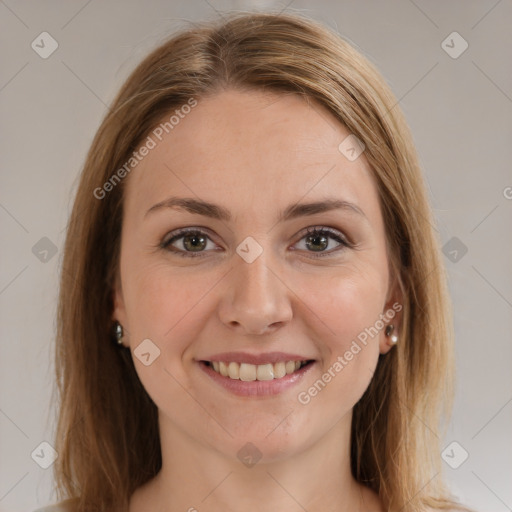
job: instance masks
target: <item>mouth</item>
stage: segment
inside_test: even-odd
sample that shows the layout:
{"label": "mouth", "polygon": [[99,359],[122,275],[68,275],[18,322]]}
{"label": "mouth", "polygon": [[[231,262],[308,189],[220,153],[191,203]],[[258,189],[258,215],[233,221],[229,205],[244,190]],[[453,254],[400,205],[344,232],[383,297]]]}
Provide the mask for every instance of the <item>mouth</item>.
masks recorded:
{"label": "mouth", "polygon": [[246,382],[259,381],[268,381],[280,379],[288,375],[294,374],[302,368],[314,362],[313,360],[290,360],[285,362],[283,361],[258,365],[247,363],[240,363],[233,361],[201,361],[207,366],[221,376],[234,380],[238,380]]}
{"label": "mouth", "polygon": [[[197,360],[200,369],[213,381],[222,388],[235,395],[249,397],[262,397],[278,394],[288,389],[303,379],[306,374],[314,367],[316,360],[310,359],[303,359],[298,356],[285,360],[282,356],[270,357],[238,357],[238,361],[229,360],[226,356],[219,355],[213,360]],[[268,359],[280,359],[272,362]],[[251,358],[253,362],[246,361]],[[252,364],[258,362],[263,364]]]}

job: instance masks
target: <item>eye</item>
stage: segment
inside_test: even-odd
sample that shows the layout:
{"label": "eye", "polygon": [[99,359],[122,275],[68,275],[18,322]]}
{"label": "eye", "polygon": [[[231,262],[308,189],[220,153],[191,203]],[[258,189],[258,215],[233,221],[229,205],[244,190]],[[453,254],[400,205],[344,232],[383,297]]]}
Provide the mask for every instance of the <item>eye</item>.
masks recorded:
{"label": "eye", "polygon": [[[313,227],[311,228],[307,228],[305,235],[303,235],[300,241],[305,240],[305,245],[307,252],[315,252],[319,254],[312,254],[313,257],[325,257],[344,248],[350,247],[350,244],[346,238],[339,231],[326,227]],[[327,252],[326,250],[329,245],[330,239],[336,241],[339,245],[333,249]],[[307,249],[313,249],[311,251]]]}
{"label": "eye", "polygon": [[[213,246],[209,248],[215,250],[215,245],[207,233],[197,228],[182,228],[160,244],[161,248],[169,251],[183,257],[203,257],[207,252],[209,240]],[[346,248],[351,246],[343,234],[334,229],[326,227],[309,227],[303,235],[300,241],[305,240],[305,251],[310,253],[315,252],[319,254],[312,254],[313,257],[324,257],[340,250],[340,248]],[[326,250],[330,244],[330,240],[336,241],[339,245],[327,252]]]}
{"label": "eye", "polygon": [[[171,238],[163,241],[160,247],[183,257],[195,257],[202,256],[203,249],[206,249],[208,245],[208,240],[212,241],[209,236],[203,231],[196,228],[182,228],[176,232]],[[179,239],[178,248],[172,245]]]}

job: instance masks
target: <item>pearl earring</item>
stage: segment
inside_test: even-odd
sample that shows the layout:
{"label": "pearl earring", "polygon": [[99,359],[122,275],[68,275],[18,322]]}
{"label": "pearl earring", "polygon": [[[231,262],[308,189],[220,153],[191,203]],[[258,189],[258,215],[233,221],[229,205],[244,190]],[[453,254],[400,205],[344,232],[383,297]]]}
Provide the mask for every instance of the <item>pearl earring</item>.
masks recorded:
{"label": "pearl earring", "polygon": [[390,344],[395,345],[398,341],[398,336],[395,334],[390,335],[392,333],[394,329],[394,325],[391,324],[387,326],[385,332],[386,336],[390,337]]}
{"label": "pearl earring", "polygon": [[122,345],[123,332],[123,329],[120,323],[118,322],[116,322],[115,328],[115,332],[117,343],[120,345]]}

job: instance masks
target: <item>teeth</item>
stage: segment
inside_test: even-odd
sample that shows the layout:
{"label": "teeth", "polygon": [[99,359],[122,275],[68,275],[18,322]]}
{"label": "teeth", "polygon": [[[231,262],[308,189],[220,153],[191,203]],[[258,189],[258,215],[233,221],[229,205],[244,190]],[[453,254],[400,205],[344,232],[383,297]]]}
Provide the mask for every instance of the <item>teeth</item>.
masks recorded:
{"label": "teeth", "polygon": [[222,376],[227,377],[228,375],[228,371],[226,363],[222,362],[220,362],[219,365],[219,371]]}
{"label": "teeth", "polygon": [[286,371],[286,366],[284,362],[278,362],[273,365],[274,367],[274,377],[276,378],[280,378],[285,376],[287,372]]}
{"label": "teeth", "polygon": [[240,379],[240,366],[238,363],[234,362],[230,362],[228,366],[228,374],[231,379]]}
{"label": "teeth", "polygon": [[256,376],[257,380],[261,381],[268,380],[273,380],[274,378],[274,369],[273,364],[267,364],[263,365],[259,365],[255,367],[256,369]]}
{"label": "teeth", "polygon": [[295,370],[295,362],[293,361],[287,361],[285,365],[286,373],[289,374],[293,373]]}
{"label": "teeth", "polygon": [[[256,380],[257,376],[257,367],[254,365],[243,363],[239,365],[239,364],[235,362],[231,362],[229,366],[236,365],[239,369],[239,379],[243,381],[252,381]],[[230,378],[233,378],[231,374],[230,373]]]}
{"label": "teeth", "polygon": [[255,365],[246,363],[228,362],[214,362],[210,363],[213,369],[224,377],[228,377],[235,380],[250,381],[266,381],[281,378],[296,371],[308,362],[306,361],[289,361],[285,362],[279,362],[272,364]]}

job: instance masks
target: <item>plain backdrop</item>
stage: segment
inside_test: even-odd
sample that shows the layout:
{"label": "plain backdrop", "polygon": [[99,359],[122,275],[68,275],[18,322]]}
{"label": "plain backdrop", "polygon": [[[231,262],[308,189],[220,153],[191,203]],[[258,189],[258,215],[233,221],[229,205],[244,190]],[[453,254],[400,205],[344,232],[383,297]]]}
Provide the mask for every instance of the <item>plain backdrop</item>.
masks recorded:
{"label": "plain backdrop", "polygon": [[[0,65],[1,165],[0,208],[1,251],[0,284],[1,339],[0,436],[0,512],[29,511],[56,500],[52,490],[52,466],[44,470],[37,461],[37,453],[48,453],[54,429],[49,410],[52,397],[54,332],[58,277],[66,222],[85,154],[113,96],[134,66],[156,45],[189,22],[216,18],[229,10],[283,10],[303,13],[332,27],[374,63],[391,86],[410,125],[420,155],[445,252],[455,316],[457,364],[457,396],[448,434],[441,444],[444,451],[443,471],[456,496],[482,512],[512,511],[512,374],[512,271],[512,40],[511,35],[512,7],[510,0],[461,1],[353,1],[339,0],[236,3],[225,0],[149,1],[31,1],[0,0]],[[59,47],[45,59],[40,55],[53,44]]]}

